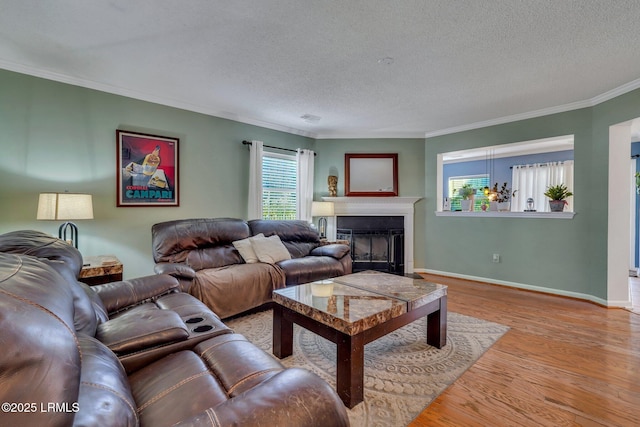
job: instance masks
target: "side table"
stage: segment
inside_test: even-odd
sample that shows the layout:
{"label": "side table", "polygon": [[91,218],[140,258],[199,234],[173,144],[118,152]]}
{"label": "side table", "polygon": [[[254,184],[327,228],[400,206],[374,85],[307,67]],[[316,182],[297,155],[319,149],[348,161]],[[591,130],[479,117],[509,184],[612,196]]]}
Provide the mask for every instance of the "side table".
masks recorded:
{"label": "side table", "polygon": [[94,256],[84,257],[84,265],[80,271],[80,275],[78,280],[92,286],[122,280],[123,276],[123,265],[117,257],[110,255],[102,255],[100,256]]}

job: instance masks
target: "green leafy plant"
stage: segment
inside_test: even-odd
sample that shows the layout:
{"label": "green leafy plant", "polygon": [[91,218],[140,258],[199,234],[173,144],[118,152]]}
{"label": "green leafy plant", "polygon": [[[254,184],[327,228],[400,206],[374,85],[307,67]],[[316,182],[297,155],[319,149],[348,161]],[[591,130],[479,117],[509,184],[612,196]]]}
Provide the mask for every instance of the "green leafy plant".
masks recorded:
{"label": "green leafy plant", "polygon": [[496,182],[493,187],[490,194],[493,194],[495,198],[494,200],[499,203],[507,202],[516,194],[517,190],[511,191],[511,189],[507,188],[507,182],[504,182],[500,189],[498,187],[498,183]]}
{"label": "green leafy plant", "polygon": [[463,200],[467,200],[468,199],[476,193],[476,189],[473,188],[471,184],[467,183],[466,182],[458,191],[460,196]]}
{"label": "green leafy plant", "polygon": [[563,201],[567,198],[573,195],[564,184],[557,185],[548,187],[544,195],[548,197],[552,200]]}

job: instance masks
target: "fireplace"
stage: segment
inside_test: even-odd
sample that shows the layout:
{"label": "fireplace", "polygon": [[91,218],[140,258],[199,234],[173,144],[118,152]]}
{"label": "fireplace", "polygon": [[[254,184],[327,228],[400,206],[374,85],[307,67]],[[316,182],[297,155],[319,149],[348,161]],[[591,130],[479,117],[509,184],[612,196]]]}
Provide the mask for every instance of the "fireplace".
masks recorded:
{"label": "fireplace", "polygon": [[397,274],[404,274],[405,270],[404,261],[404,218],[400,216],[337,216],[336,233],[337,239],[350,241],[354,272],[369,270],[374,270]]}
{"label": "fireplace", "polygon": [[401,243],[395,240],[396,244],[402,247],[402,255],[398,258],[402,261],[404,274],[414,273],[414,205],[421,197],[403,197],[323,197],[322,200],[326,201],[330,201],[334,203],[334,216],[328,218],[327,235],[328,239],[332,240],[337,238],[337,222],[341,217],[358,216],[374,217],[383,216],[388,216],[399,217],[403,219],[402,225],[398,227],[403,229],[404,236]]}

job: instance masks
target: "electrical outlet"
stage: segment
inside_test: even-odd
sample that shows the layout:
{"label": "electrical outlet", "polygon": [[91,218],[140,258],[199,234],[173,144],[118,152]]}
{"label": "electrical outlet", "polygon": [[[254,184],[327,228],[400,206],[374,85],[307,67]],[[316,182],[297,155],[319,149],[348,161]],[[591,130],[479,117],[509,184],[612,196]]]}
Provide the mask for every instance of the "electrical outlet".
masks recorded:
{"label": "electrical outlet", "polygon": [[500,254],[494,253],[493,256],[492,261],[495,263],[499,263],[500,261]]}

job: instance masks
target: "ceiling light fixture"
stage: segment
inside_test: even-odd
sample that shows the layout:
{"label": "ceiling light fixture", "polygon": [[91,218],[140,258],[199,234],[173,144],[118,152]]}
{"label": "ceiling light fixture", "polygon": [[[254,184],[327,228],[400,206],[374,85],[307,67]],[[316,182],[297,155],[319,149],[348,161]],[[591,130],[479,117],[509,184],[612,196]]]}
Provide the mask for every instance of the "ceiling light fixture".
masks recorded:
{"label": "ceiling light fixture", "polygon": [[305,114],[299,117],[308,123],[316,123],[320,121],[321,119],[321,117],[309,114]]}

